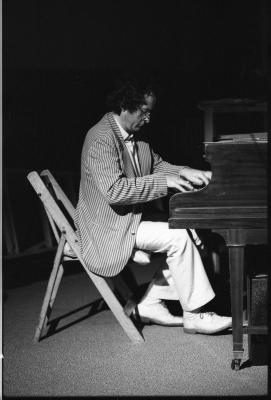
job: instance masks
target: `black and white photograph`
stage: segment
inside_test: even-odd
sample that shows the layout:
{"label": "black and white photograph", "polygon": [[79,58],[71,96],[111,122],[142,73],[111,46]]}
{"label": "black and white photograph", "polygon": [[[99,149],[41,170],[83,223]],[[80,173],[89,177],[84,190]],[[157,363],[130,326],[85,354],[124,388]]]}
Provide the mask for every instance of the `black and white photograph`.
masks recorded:
{"label": "black and white photograph", "polygon": [[269,365],[268,228],[268,102],[270,83],[270,37],[271,3],[267,0],[136,0],[2,0],[2,181],[1,358],[1,397],[6,398],[102,398],[141,397],[176,398],[269,397]]}

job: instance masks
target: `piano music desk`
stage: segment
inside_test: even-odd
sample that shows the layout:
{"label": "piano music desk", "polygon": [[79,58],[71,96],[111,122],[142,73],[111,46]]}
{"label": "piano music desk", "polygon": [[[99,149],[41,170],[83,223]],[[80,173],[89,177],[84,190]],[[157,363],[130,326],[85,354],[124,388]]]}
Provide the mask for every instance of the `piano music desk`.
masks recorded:
{"label": "piano music desk", "polygon": [[203,101],[199,103],[199,109],[204,112],[204,135],[205,141],[213,141],[218,134],[216,125],[216,117],[221,114],[228,115],[253,113],[253,114],[257,113],[262,116],[262,123],[263,127],[259,129],[267,130],[268,125],[267,112],[267,104],[265,101],[257,99],[227,99]]}

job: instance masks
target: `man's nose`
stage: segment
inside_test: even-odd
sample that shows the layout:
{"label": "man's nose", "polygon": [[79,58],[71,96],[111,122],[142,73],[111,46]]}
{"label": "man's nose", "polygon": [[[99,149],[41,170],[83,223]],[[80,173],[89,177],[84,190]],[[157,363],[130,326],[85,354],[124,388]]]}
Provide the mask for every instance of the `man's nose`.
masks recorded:
{"label": "man's nose", "polygon": [[145,115],[144,117],[144,121],[145,123],[149,123],[150,121],[150,115]]}

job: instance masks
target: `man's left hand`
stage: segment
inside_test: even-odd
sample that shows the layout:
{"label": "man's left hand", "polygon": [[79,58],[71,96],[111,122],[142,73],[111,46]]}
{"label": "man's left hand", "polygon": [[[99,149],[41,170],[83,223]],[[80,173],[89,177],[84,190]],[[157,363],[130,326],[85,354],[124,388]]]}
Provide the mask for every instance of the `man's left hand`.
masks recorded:
{"label": "man's left hand", "polygon": [[194,185],[199,186],[208,185],[209,181],[210,181],[212,176],[212,172],[210,171],[204,171],[195,169],[188,167],[181,169],[180,174],[180,176],[186,179]]}

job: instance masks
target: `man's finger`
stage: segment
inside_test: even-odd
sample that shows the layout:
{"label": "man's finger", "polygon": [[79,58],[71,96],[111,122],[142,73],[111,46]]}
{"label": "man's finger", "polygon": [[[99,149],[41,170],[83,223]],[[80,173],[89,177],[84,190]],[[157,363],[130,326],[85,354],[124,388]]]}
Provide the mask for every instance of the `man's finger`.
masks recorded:
{"label": "man's finger", "polygon": [[198,179],[197,180],[197,184],[201,185],[203,184],[207,185],[209,182],[208,178],[204,175],[206,174],[202,174],[199,176],[194,178]]}
{"label": "man's finger", "polygon": [[195,184],[198,185],[202,185],[203,181],[204,180],[200,177],[193,177],[192,179],[191,177],[191,181]]}
{"label": "man's finger", "polygon": [[209,181],[204,175],[202,178],[202,183],[206,185],[208,185]]}
{"label": "man's finger", "polygon": [[190,184],[184,183],[186,184],[182,183],[177,185],[176,186],[176,187],[179,191],[184,192],[190,191],[194,191],[194,189],[192,185]]}
{"label": "man's finger", "polygon": [[193,185],[188,181],[183,180],[181,183],[182,186],[189,190],[193,190]]}

